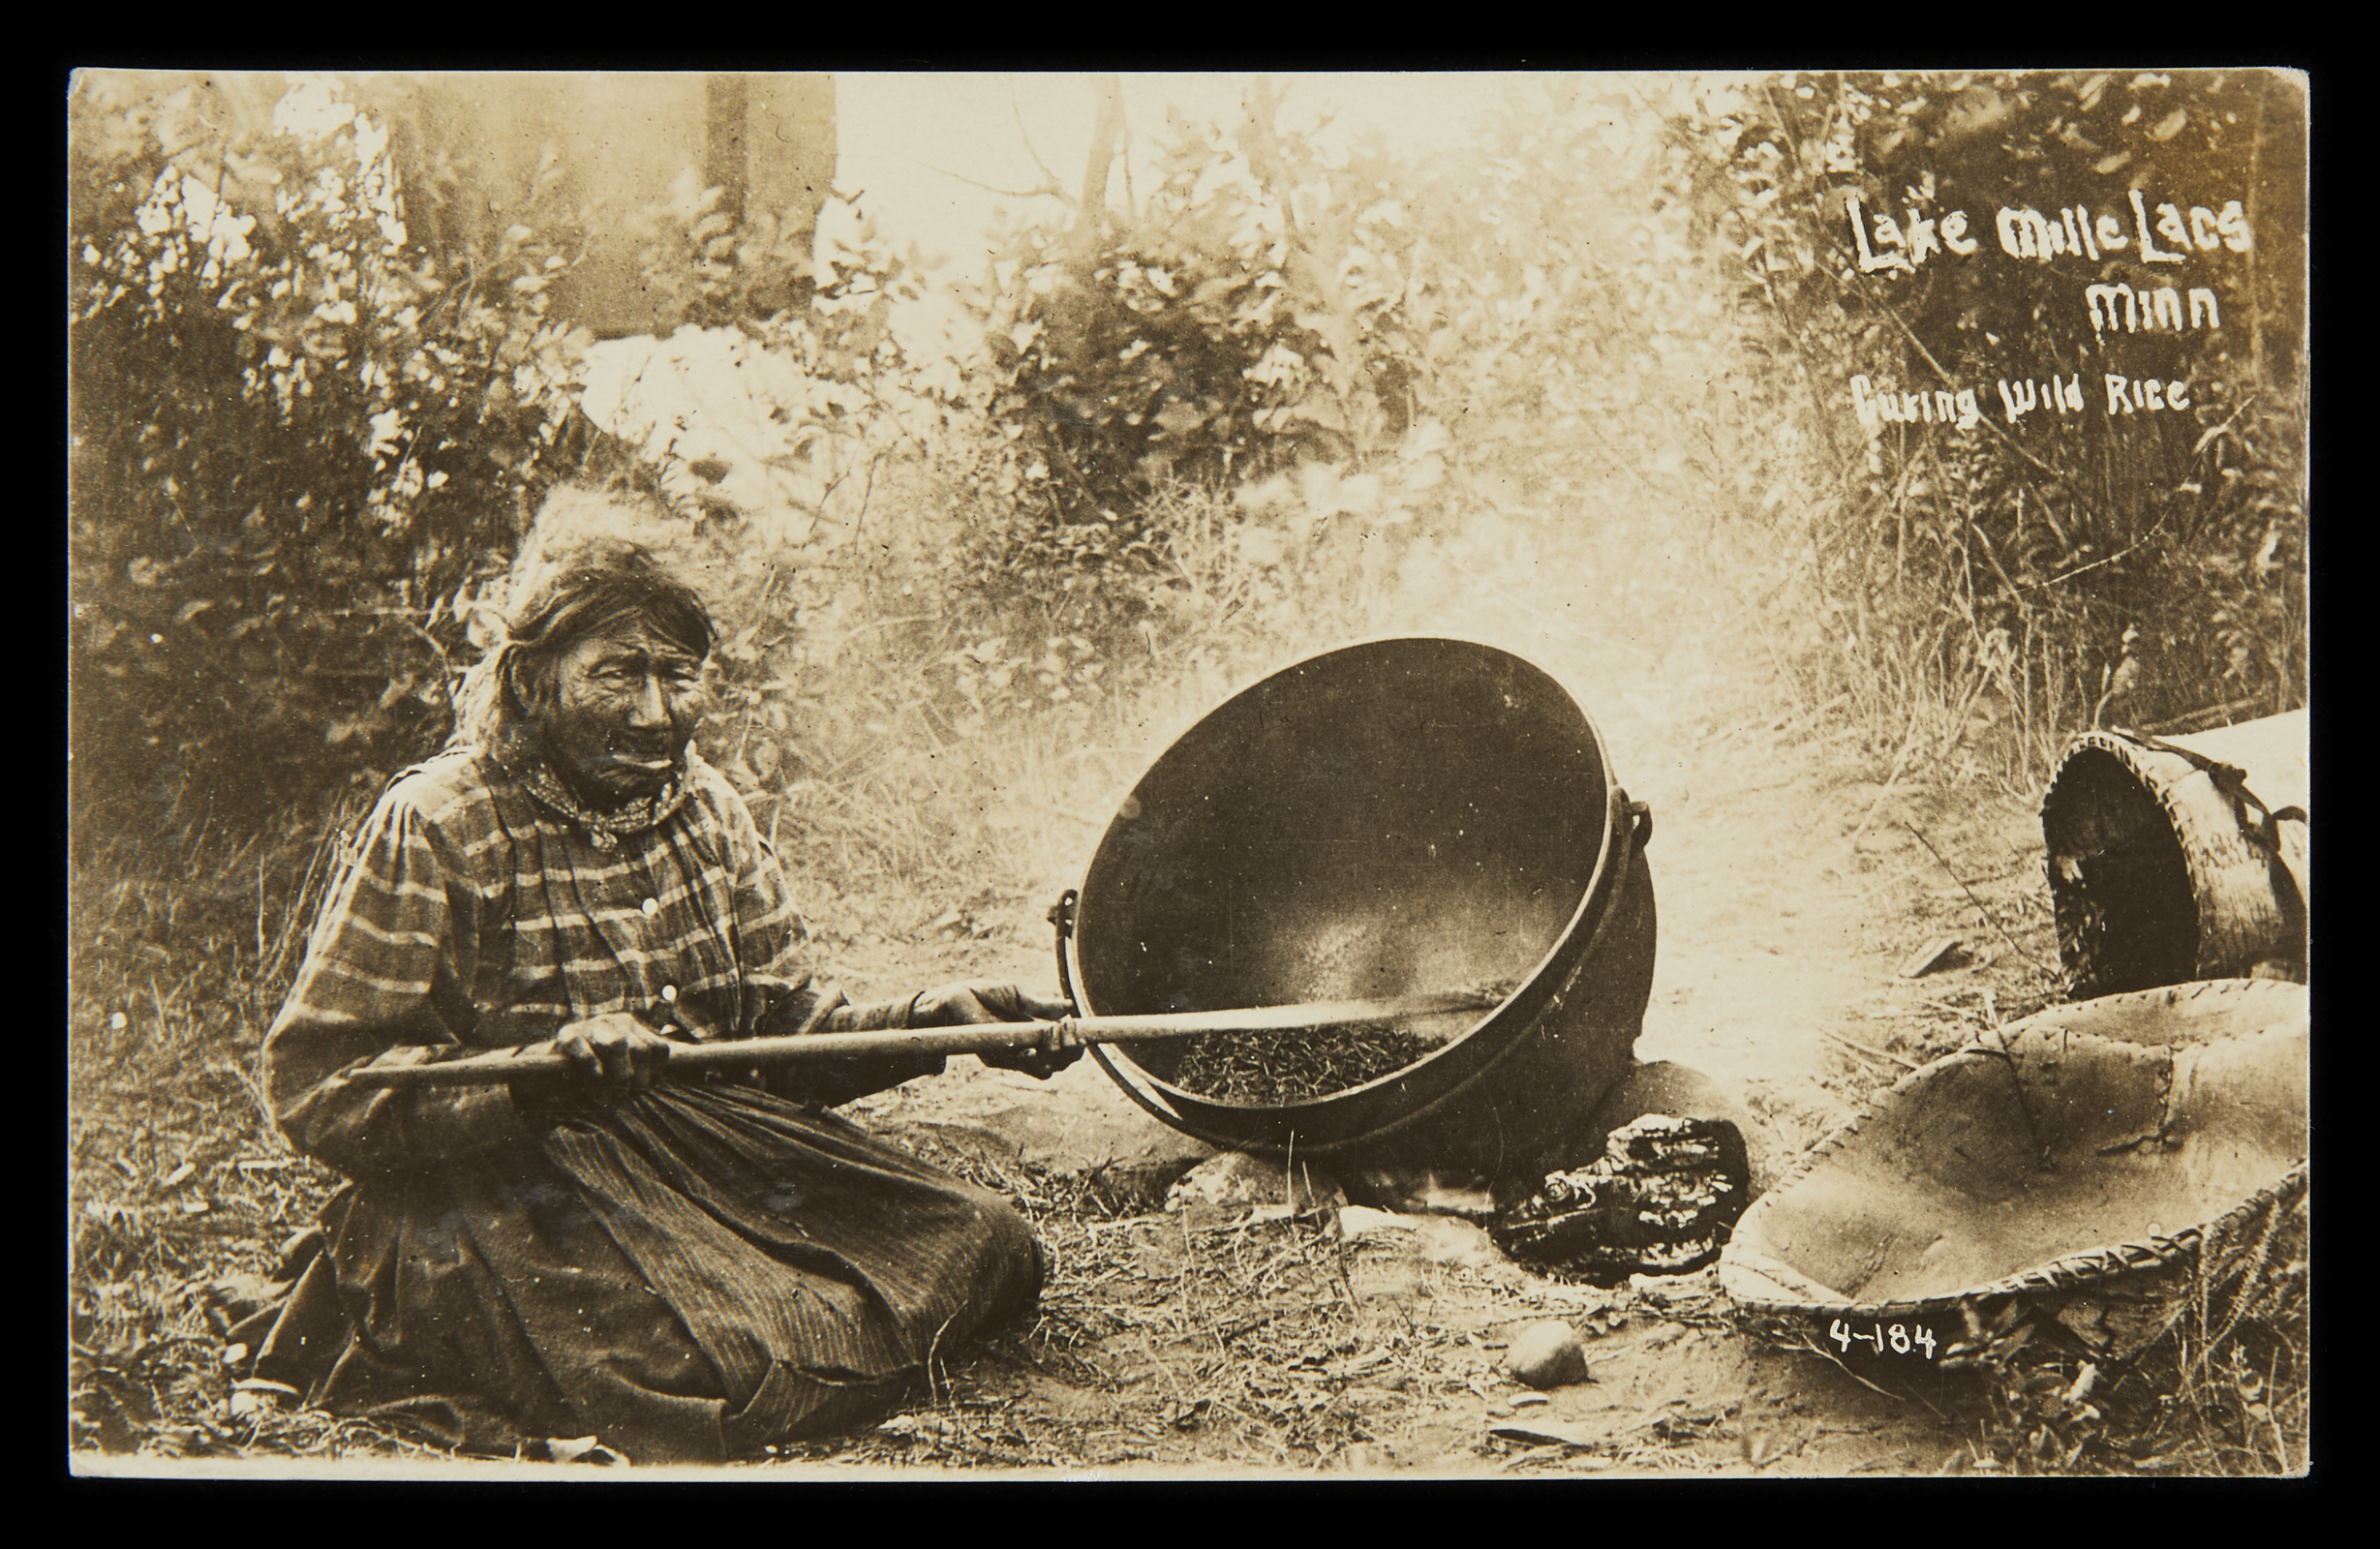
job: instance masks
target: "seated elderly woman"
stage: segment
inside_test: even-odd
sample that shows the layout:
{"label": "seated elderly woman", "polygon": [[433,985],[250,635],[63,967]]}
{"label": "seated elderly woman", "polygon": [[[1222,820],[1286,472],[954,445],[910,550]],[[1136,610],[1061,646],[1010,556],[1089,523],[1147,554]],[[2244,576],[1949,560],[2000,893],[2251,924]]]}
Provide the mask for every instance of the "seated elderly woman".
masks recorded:
{"label": "seated elderly woman", "polygon": [[[812,983],[797,962],[796,918],[777,861],[734,789],[690,747],[701,672],[715,636],[702,600],[639,546],[609,538],[578,543],[516,578],[506,639],[476,671],[455,744],[389,784],[316,924],[305,963],[264,1047],[269,1100],[291,1143],[351,1180],[324,1212],[320,1254],[291,1262],[289,1296],[250,1321],[258,1376],[291,1382],[333,1412],[410,1419],[473,1451],[590,1434],[634,1460],[720,1460],[880,1419],[931,1358],[1034,1307],[1042,1279],[1040,1248],[1011,1206],[883,1144],[826,1109],[942,1067],[905,1054],[666,1079],[673,1048],[753,1036],[1046,1019],[1065,1009],[1004,985],[955,985],[884,1005],[857,1006]],[[444,1061],[524,1045],[566,1055],[573,1073],[498,1085],[376,1086],[342,1078],[363,1065]],[[1042,1048],[986,1059],[1045,1077],[1081,1051],[1056,1033]]]}

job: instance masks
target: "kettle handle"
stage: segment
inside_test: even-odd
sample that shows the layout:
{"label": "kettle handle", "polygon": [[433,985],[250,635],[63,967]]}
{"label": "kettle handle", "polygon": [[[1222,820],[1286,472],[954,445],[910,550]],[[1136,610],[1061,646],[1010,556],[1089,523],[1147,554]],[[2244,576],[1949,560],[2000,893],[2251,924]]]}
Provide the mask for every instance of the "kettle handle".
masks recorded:
{"label": "kettle handle", "polygon": [[1631,800],[1623,790],[1619,793],[1621,809],[1632,822],[1631,836],[1634,850],[1640,855],[1650,843],[1654,827],[1650,804]]}
{"label": "kettle handle", "polygon": [[1068,959],[1067,944],[1073,932],[1080,891],[1070,888],[1063,892],[1046,915],[1053,928],[1053,946],[1058,982],[1063,995],[1073,1015],[1083,1016],[1083,1009],[1071,978]]}

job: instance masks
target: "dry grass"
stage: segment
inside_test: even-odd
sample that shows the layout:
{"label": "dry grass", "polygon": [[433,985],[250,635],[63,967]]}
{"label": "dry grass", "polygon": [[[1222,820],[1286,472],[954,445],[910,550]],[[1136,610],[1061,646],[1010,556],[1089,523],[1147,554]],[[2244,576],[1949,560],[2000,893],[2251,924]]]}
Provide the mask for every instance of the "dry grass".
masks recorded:
{"label": "dry grass", "polygon": [[[1092,1182],[1057,1179],[976,1154],[928,1147],[929,1160],[1012,1198],[1043,1237],[1054,1267],[1036,1319],[932,1373],[924,1401],[872,1433],[809,1449],[810,1459],[1088,1467],[1201,1460],[1312,1469],[1370,1437],[1358,1412],[1336,1400],[1358,1376],[1386,1367],[1395,1356],[1373,1340],[1347,1285],[1338,1246],[1327,1236],[1327,1211],[1304,1219],[1196,1225],[1187,1214],[1127,1214],[1134,1201]],[[1051,1404],[1053,1389],[1082,1395],[1078,1403]]]}
{"label": "dry grass", "polygon": [[121,834],[78,847],[70,878],[69,1162],[71,1444],[178,1457],[265,1452],[334,1457],[347,1449],[413,1447],[388,1428],[283,1412],[269,1396],[235,1394],[227,1376],[221,1315],[209,1318],[209,1288],[221,1277],[269,1273],[286,1239],[309,1226],[339,1179],[289,1150],[265,1113],[256,1063],[263,1027],[288,987],[304,925],[331,860],[316,821],[293,821],[278,835],[233,838],[202,830],[144,838]]}
{"label": "dry grass", "polygon": [[2184,1276],[2178,1318],[2151,1344],[2121,1360],[2095,1355],[2060,1328],[2054,1308],[2012,1301],[1974,1324],[1944,1364],[1968,1369],[1980,1380],[1981,1412],[1970,1419],[1974,1437],[1957,1463],[1966,1469],[2025,1473],[2130,1473],[2202,1476],[2292,1475],[2307,1471],[2310,1425],[2310,1381],[2305,1207],[2303,1197],[2294,1207],[2274,1212],[2248,1245],[2212,1270],[2203,1259]]}

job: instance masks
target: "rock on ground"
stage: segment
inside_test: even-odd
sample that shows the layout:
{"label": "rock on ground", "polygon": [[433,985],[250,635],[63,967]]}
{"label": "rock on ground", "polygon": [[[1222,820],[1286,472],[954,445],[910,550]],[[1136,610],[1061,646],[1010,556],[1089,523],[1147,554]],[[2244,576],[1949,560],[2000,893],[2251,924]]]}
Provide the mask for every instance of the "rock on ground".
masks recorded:
{"label": "rock on ground", "polygon": [[1588,1380],[1589,1372],[1583,1348],[1570,1322],[1551,1319],[1535,1321],[1514,1335],[1504,1365],[1513,1378],[1538,1389],[1549,1389]]}

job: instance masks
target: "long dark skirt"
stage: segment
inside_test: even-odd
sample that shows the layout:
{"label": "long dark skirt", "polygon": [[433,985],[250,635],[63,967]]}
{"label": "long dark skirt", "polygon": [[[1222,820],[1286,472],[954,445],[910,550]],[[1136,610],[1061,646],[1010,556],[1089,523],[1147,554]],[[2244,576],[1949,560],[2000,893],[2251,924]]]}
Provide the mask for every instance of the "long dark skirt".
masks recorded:
{"label": "long dark skirt", "polygon": [[1010,1205],[873,1139],[848,1121],[745,1087],[670,1084],[546,1132],[541,1152],[351,1185],[323,1212],[324,1247],[258,1333],[255,1375],[298,1385],[312,1404],[338,1413],[406,1419],[467,1450],[507,1452],[532,1438],[594,1436],[636,1461],[714,1461],[757,1451],[763,1444],[858,1428],[889,1413],[929,1362],[1035,1305],[1042,1274],[1038,1244]]}

